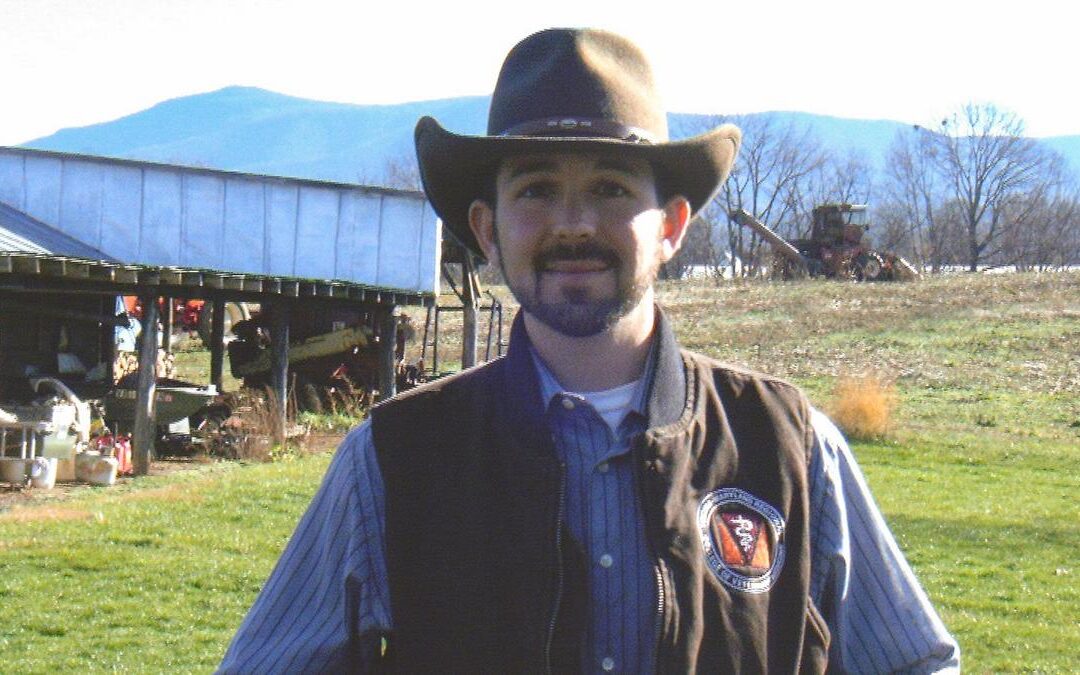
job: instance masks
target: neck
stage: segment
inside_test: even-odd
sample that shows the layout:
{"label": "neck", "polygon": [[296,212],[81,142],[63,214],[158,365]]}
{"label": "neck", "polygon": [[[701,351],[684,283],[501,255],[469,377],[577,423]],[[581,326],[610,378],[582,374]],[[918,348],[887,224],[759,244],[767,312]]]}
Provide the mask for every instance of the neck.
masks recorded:
{"label": "neck", "polygon": [[586,392],[607,390],[633,381],[642,376],[648,356],[655,319],[653,292],[650,288],[638,305],[608,329],[596,335],[585,337],[570,337],[551,329],[527,312],[524,316],[525,326],[533,346],[563,387],[573,391]]}

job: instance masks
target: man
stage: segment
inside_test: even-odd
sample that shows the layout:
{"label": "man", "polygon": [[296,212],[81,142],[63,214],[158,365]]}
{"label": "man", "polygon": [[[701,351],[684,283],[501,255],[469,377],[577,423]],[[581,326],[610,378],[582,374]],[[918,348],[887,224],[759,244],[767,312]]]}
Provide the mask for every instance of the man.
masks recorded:
{"label": "man", "polygon": [[657,268],[677,251],[693,214],[710,200],[729,172],[741,137],[730,124],[691,139],[670,143],[647,63],[634,44],[604,31],[558,29],[530,35],[508,54],[493,95],[487,137],[456,136],[426,117],[416,127],[417,150],[426,193],[452,235],[499,267],[520,305],[506,357],[387,401],[344,441],[318,494],[225,656],[223,672],[335,671],[386,667],[404,672],[689,672],[939,671],[958,668],[958,650],[895,545],[840,434],[792,385],[679,350],[669,322],[653,302]]}

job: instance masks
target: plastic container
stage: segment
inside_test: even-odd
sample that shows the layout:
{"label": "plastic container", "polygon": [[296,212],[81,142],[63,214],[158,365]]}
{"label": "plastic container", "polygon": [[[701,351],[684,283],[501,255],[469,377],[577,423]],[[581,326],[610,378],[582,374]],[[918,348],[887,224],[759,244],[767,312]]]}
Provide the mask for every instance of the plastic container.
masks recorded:
{"label": "plastic container", "polygon": [[32,487],[40,489],[52,489],[55,485],[57,473],[57,458],[37,457],[29,461],[29,470]]}
{"label": "plastic container", "polygon": [[76,475],[78,480],[96,485],[115,485],[119,461],[114,457],[103,456],[99,451],[87,451],[76,455]]}
{"label": "plastic container", "polygon": [[0,481],[16,484],[21,484],[25,483],[27,472],[27,460],[20,458],[0,458]]}

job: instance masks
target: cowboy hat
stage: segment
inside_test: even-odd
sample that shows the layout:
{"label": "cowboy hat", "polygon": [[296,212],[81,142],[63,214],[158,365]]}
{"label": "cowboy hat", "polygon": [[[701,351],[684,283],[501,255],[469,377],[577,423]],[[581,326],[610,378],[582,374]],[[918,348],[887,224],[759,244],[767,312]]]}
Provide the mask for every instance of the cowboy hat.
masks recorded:
{"label": "cowboy hat", "polygon": [[448,230],[467,248],[483,256],[467,222],[470,203],[489,192],[493,176],[503,158],[515,155],[544,152],[611,152],[643,158],[653,166],[657,184],[664,186],[667,198],[679,193],[687,198],[694,214],[709,202],[728,175],[742,138],[737,126],[726,124],[692,138],[669,142],[666,117],[655,88],[650,67],[642,51],[626,38],[597,29],[550,29],[533,34],[516,45],[506,57],[492,96],[486,136],[460,135],[447,130],[431,117],[420,118],[415,130],[415,141],[422,183],[428,199]]}

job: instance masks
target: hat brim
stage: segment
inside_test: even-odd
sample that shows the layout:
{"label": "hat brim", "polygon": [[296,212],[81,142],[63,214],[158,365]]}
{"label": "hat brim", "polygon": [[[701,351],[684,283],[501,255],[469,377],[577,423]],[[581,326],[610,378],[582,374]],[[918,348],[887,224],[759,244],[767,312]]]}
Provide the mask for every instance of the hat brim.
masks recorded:
{"label": "hat brim", "polygon": [[608,138],[581,137],[473,136],[456,134],[445,129],[432,117],[422,117],[416,126],[415,141],[421,178],[427,197],[446,228],[459,242],[483,258],[483,253],[471,231],[468,214],[471,203],[489,188],[491,175],[505,157],[541,152],[564,153],[617,151],[625,156],[638,157],[651,163],[656,173],[658,184],[664,185],[672,195],[680,194],[687,199],[694,214],[701,210],[714,196],[729,174],[741,141],[741,133],[735,125],[725,124],[705,133],[686,139],[658,144],[637,143]]}

